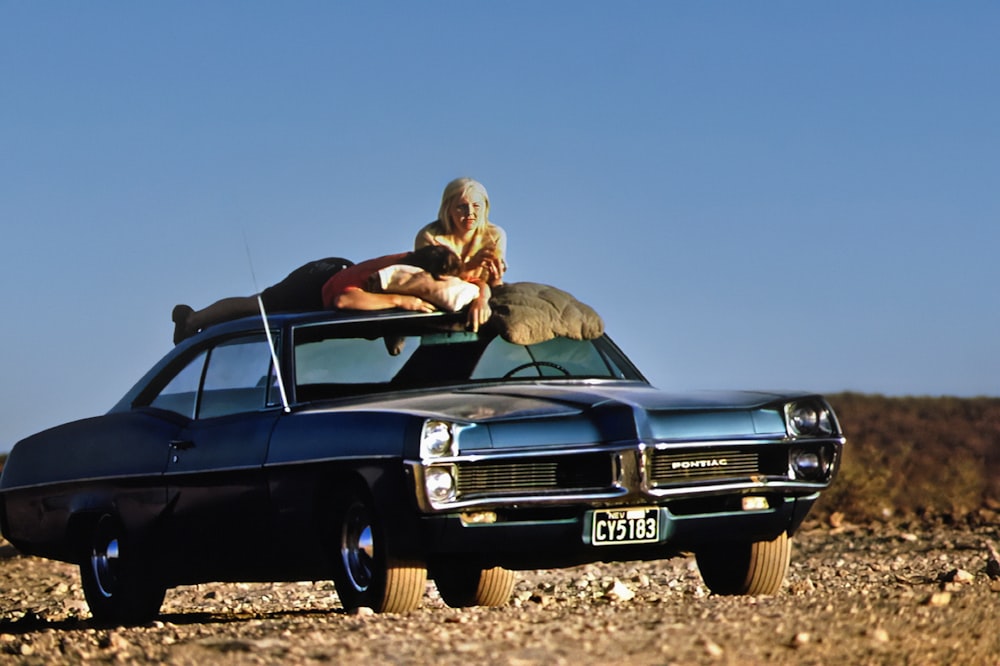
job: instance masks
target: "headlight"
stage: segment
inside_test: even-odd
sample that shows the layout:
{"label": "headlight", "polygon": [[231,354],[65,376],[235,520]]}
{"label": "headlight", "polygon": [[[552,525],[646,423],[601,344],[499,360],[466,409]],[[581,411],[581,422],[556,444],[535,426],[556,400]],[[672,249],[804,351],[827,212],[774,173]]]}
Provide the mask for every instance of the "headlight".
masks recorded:
{"label": "headlight", "polygon": [[427,468],[424,476],[426,493],[431,502],[438,503],[448,502],[455,499],[456,493],[456,468],[452,465],[440,465]]}
{"label": "headlight", "polygon": [[790,465],[794,477],[811,481],[824,481],[828,479],[831,473],[834,455],[832,449],[828,446],[821,446],[817,448],[805,448],[793,447],[790,451]]}
{"label": "headlight", "polygon": [[447,422],[434,420],[429,420],[424,423],[421,435],[420,446],[420,455],[423,460],[427,459],[454,456],[458,454],[458,446],[454,434],[453,424]]}
{"label": "headlight", "polygon": [[833,433],[833,424],[829,408],[823,403],[816,401],[791,402],[785,406],[786,420],[790,434],[796,436],[827,436]]}

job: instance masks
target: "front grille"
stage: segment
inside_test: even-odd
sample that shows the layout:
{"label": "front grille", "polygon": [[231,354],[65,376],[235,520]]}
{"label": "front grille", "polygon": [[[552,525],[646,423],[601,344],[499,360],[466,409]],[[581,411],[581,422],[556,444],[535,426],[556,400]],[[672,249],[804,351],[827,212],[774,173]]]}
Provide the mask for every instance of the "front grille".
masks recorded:
{"label": "front grille", "polygon": [[651,453],[649,465],[649,477],[653,487],[688,482],[713,481],[762,475],[787,475],[787,458],[776,451],[769,451],[767,455],[758,449],[738,449],[722,450],[699,449],[678,451],[670,450],[656,450]]}
{"label": "front grille", "polygon": [[511,460],[459,464],[457,486],[458,496],[466,499],[478,496],[535,492],[559,492],[592,490],[610,487],[614,482],[612,456],[606,453],[563,456],[556,458],[527,458]]}

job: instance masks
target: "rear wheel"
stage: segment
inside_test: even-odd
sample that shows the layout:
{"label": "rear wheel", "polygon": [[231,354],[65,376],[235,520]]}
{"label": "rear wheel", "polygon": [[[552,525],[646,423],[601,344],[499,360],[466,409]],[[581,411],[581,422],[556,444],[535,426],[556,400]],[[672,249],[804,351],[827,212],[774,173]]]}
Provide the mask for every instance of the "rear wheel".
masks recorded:
{"label": "rear wheel", "polygon": [[736,544],[726,544],[696,552],[696,560],[702,577],[707,587],[714,593],[724,595],[767,595],[776,594],[782,586],[788,570],[791,550],[791,538],[783,531],[775,540]]}
{"label": "rear wheel", "polygon": [[484,569],[471,565],[449,560],[435,567],[434,578],[436,586],[442,599],[448,606],[456,608],[479,606],[497,607],[506,604],[511,597],[516,577],[513,571],[499,567]]}
{"label": "rear wheel", "polygon": [[335,522],[335,584],[342,604],[346,610],[367,606],[378,612],[405,612],[413,610],[420,605],[426,586],[426,567],[423,562],[397,559],[389,550],[387,541],[371,504],[361,493],[351,493],[338,501],[337,518]]}
{"label": "rear wheel", "polygon": [[94,524],[90,532],[89,541],[80,563],[81,580],[85,597],[94,620],[116,624],[142,624],[157,617],[165,595],[165,586],[157,580],[142,558],[137,545],[129,536],[116,518],[105,513]]}

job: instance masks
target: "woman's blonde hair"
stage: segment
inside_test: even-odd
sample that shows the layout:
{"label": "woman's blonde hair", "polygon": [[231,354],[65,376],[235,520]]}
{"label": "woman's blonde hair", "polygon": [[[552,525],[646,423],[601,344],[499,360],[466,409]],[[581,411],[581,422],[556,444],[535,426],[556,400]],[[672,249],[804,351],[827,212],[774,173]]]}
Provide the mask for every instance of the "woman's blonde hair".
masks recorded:
{"label": "woman's blonde hair", "polygon": [[469,177],[461,177],[453,180],[447,184],[442,195],[442,200],[438,215],[438,219],[448,233],[454,233],[453,223],[449,210],[455,199],[474,191],[483,198],[485,205],[482,217],[476,221],[478,229],[484,229],[489,222],[489,197],[485,187],[479,182]]}

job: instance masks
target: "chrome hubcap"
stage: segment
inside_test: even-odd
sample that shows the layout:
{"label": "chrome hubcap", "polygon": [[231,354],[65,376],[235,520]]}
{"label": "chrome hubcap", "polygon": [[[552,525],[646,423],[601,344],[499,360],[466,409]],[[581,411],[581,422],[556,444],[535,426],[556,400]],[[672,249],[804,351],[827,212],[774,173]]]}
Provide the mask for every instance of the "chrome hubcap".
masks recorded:
{"label": "chrome hubcap", "polygon": [[371,523],[366,508],[355,504],[349,511],[343,527],[343,536],[341,544],[341,555],[348,575],[353,586],[359,591],[365,591],[371,585],[374,554],[374,547]]}
{"label": "chrome hubcap", "polygon": [[91,565],[100,594],[106,598],[112,598],[117,581],[119,565],[119,542],[117,538],[112,538],[97,545],[91,552]]}

